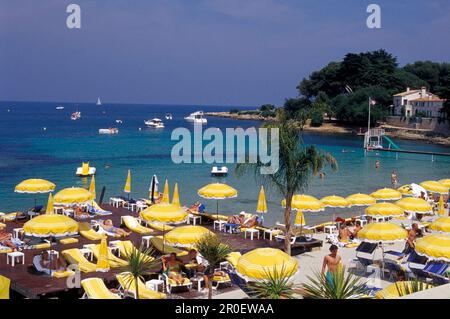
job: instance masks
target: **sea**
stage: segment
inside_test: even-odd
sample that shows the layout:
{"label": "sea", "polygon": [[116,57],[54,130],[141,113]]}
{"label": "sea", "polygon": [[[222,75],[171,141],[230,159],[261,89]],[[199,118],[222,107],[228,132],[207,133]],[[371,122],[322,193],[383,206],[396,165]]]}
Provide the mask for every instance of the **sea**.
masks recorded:
{"label": "sea", "polygon": [[[229,169],[228,177],[221,178],[211,177],[210,171],[213,164],[175,164],[171,157],[172,147],[178,142],[171,139],[172,130],[185,127],[192,131],[194,126],[183,118],[191,113],[200,110],[207,112],[224,111],[237,108],[226,106],[115,104],[105,103],[99,107],[95,103],[43,102],[0,102],[0,212],[23,210],[33,206],[35,199],[45,205],[48,195],[20,194],[14,192],[15,185],[27,178],[44,178],[57,184],[56,191],[73,186],[88,187],[90,179],[77,177],[74,173],[84,160],[96,169],[97,196],[105,186],[104,203],[113,195],[124,195],[123,190],[128,170],[132,173],[132,198],[148,197],[151,178],[156,173],[161,190],[166,178],[172,191],[176,181],[179,187],[181,204],[189,206],[198,200],[203,202],[209,211],[216,211],[216,201],[199,198],[196,190],[209,183],[219,181],[225,182],[238,190],[238,196],[232,199],[220,200],[219,213],[230,215],[245,211],[250,213],[255,212],[261,183],[251,174],[240,176],[234,173],[235,164],[226,164]],[[321,149],[332,154],[338,161],[339,169],[335,172],[325,168],[325,178],[311,177],[305,193],[319,198],[329,195],[347,196],[354,193],[369,193],[383,187],[391,187],[391,171],[396,169],[400,184],[450,178],[450,157],[436,157],[433,162],[429,155],[378,153],[364,154],[362,137],[347,135],[330,135],[305,132],[303,137],[306,144],[314,144]],[[333,216],[347,217],[362,214],[364,207],[346,209],[328,210],[318,213],[305,213],[306,224],[312,225],[331,220]],[[275,188],[267,187],[268,212],[264,216],[264,224],[271,225],[283,220],[283,212],[280,202],[282,198]],[[206,127],[223,130],[233,127],[259,127],[261,122],[209,117]],[[444,152],[450,153],[450,148],[421,142],[394,139],[395,143],[404,149]],[[144,119],[161,118],[165,125],[165,129],[150,129],[145,127]],[[120,130],[118,135],[99,135],[98,129],[116,127]],[[71,121],[70,114],[80,110],[82,117],[77,121]],[[174,115],[172,120],[165,120],[166,113]],[[375,163],[378,159],[382,165],[375,170]],[[64,106],[64,110],[56,110],[56,106]],[[242,110],[253,108],[237,107]],[[121,125],[115,122],[121,120]]]}

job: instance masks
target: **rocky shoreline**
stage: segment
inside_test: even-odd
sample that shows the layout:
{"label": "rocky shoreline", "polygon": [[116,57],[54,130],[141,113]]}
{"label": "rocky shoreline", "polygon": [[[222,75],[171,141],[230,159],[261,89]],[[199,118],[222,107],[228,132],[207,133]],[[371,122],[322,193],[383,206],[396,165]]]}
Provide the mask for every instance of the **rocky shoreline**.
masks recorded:
{"label": "rocky shoreline", "polygon": [[[407,140],[412,140],[423,141],[432,144],[450,146],[450,136],[440,136],[429,131],[413,130],[399,127],[385,126],[380,126],[386,129],[386,136]],[[357,135],[359,131],[359,128],[355,127],[341,125],[334,122],[329,122],[325,121],[321,127],[313,127],[308,124],[305,125],[304,130],[308,132],[312,132],[322,134],[350,134]],[[269,121],[271,118],[264,118],[263,116],[255,114],[241,114],[225,112],[208,112],[204,115],[215,117],[227,118],[231,119],[240,120]]]}

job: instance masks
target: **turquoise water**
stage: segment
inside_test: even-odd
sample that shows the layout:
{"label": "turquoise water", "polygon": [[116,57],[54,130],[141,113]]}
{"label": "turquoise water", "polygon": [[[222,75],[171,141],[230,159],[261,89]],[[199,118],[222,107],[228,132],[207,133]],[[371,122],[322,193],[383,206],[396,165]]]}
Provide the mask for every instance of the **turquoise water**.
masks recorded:
{"label": "turquoise water", "polygon": [[[170,155],[171,147],[177,142],[169,140],[173,128],[180,127],[193,128],[183,117],[196,110],[213,111],[228,110],[226,106],[117,105],[106,105],[99,107],[93,104],[0,102],[0,210],[5,212],[29,208],[34,204],[34,195],[14,194],[14,186],[22,180],[29,178],[43,178],[53,181],[57,186],[57,190],[72,186],[88,186],[89,180],[75,177],[75,171],[82,161],[88,161],[97,168],[96,178],[98,195],[102,186],[106,186],[105,198],[122,193],[128,168],[133,171],[132,196],[136,198],[148,196],[149,183],[153,174],[157,174],[161,184],[168,177],[172,190],[174,182],[179,182],[181,204],[189,205],[199,199],[196,193],[196,189],[216,180],[210,176],[211,164],[173,164]],[[390,172],[394,169],[398,170],[400,184],[450,177],[450,158],[438,158],[433,163],[429,156],[400,154],[397,160],[393,154],[364,155],[361,138],[352,136],[311,134],[306,132],[304,138],[306,143],[315,144],[334,155],[339,163],[339,172],[328,171],[324,180],[313,177],[306,193],[319,197],[334,194],[344,196],[357,192],[370,192],[378,188],[390,186]],[[255,211],[259,188],[252,176],[239,177],[231,174],[222,180],[239,190],[238,198],[220,201],[220,211],[229,214],[243,210],[250,212]],[[267,192],[269,212],[265,217],[266,225],[282,220],[282,210],[279,204],[282,197],[269,188]],[[209,117],[207,127],[217,127],[223,130],[228,127],[259,127],[259,122],[233,120]],[[417,142],[394,140],[402,148],[446,152],[450,152],[450,148]],[[160,131],[145,128],[143,120],[158,117],[164,120],[166,127]],[[306,215],[307,223],[312,224],[329,220],[332,210],[320,213]],[[103,136],[98,134],[98,129],[117,126],[121,132],[115,136]],[[77,109],[83,113],[80,121],[70,121],[70,114]],[[340,216],[349,216],[359,212],[355,209],[334,212]],[[215,202],[203,201],[210,210],[215,210]],[[164,119],[165,113],[172,113],[174,118],[171,122]],[[381,168],[377,171],[373,165],[377,159],[381,161]],[[38,195],[38,200],[45,204],[47,195]],[[66,107],[61,112],[54,109],[60,104]],[[122,119],[124,124],[115,124],[115,119]],[[232,172],[233,166],[227,165]]]}

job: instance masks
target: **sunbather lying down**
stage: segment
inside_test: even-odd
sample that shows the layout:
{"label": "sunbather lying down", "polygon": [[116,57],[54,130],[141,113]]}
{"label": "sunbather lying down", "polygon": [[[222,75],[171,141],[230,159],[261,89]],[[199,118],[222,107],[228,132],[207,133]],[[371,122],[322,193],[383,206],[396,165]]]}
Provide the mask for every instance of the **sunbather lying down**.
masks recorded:
{"label": "sunbather lying down", "polygon": [[43,251],[38,255],[34,256],[33,260],[33,264],[35,268],[38,272],[44,273],[48,275],[52,275],[56,272],[63,272],[67,270],[67,264],[64,258],[60,253],[58,257],[55,254],[51,254],[47,251]]}
{"label": "sunbather lying down", "polygon": [[107,219],[100,225],[105,231],[113,233],[118,235],[121,237],[125,237],[130,235],[131,233],[132,232],[127,232],[123,229],[122,228],[114,227],[113,223],[111,219]]}
{"label": "sunbather lying down", "polygon": [[91,217],[92,216],[88,213],[83,211],[80,206],[75,206],[74,209],[74,218],[77,219],[87,219]]}
{"label": "sunbather lying down", "polygon": [[7,232],[5,229],[5,226],[1,225],[0,226],[0,245],[2,245],[10,248],[11,250],[16,251],[17,251],[18,247],[17,245],[18,243],[17,241],[13,239],[12,234]]}
{"label": "sunbather lying down", "polygon": [[242,212],[238,215],[234,215],[228,218],[227,222],[229,223],[241,225],[239,226],[244,227],[251,228],[260,225],[260,221],[258,216],[254,215],[251,216],[246,218],[246,216],[245,212]]}

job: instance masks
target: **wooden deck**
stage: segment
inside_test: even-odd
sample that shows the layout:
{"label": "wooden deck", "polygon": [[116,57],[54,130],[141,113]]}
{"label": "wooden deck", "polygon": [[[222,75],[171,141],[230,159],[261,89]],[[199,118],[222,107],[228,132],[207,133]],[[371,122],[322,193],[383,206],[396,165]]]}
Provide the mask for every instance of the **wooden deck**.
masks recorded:
{"label": "wooden deck", "polygon": [[[6,264],[6,254],[0,254],[0,274],[11,280],[11,290],[14,295],[22,296],[28,298],[50,298],[54,297],[63,298],[78,298],[82,296],[82,289],[67,289],[66,279],[58,279],[40,275],[33,272],[32,260],[34,256],[42,251],[38,249],[23,250],[25,257],[25,265],[16,265],[12,267]],[[230,234],[216,231],[212,229],[212,223],[205,223],[201,224],[217,234],[235,250],[244,253],[250,250],[261,247],[267,247],[282,248],[282,243],[261,239],[256,239],[252,241],[249,239],[244,239],[243,234]],[[120,271],[112,269],[108,273],[97,272],[85,274],[81,272],[81,279],[93,277],[102,277],[109,288],[117,288],[117,283],[114,276]],[[120,225],[120,218],[124,215],[132,215],[137,217],[138,214],[122,208],[114,208],[108,205],[103,205],[101,207],[114,213],[110,216],[100,217],[95,219],[112,219],[115,226]],[[64,245],[58,244],[51,247],[54,250],[60,251],[71,248],[80,248],[85,244],[93,243],[93,242],[79,235],[79,243]],[[168,297],[175,298],[200,298],[204,295],[192,290],[190,292],[174,294]],[[13,228],[18,228],[23,227],[23,222],[7,222],[7,230],[11,233]],[[141,235],[133,233],[127,239],[131,240],[138,247],[141,242]],[[293,252],[301,253],[308,248],[297,244],[293,246]],[[161,235],[161,232],[155,231],[151,235]],[[224,289],[222,292],[232,289],[239,289],[236,287]]]}

